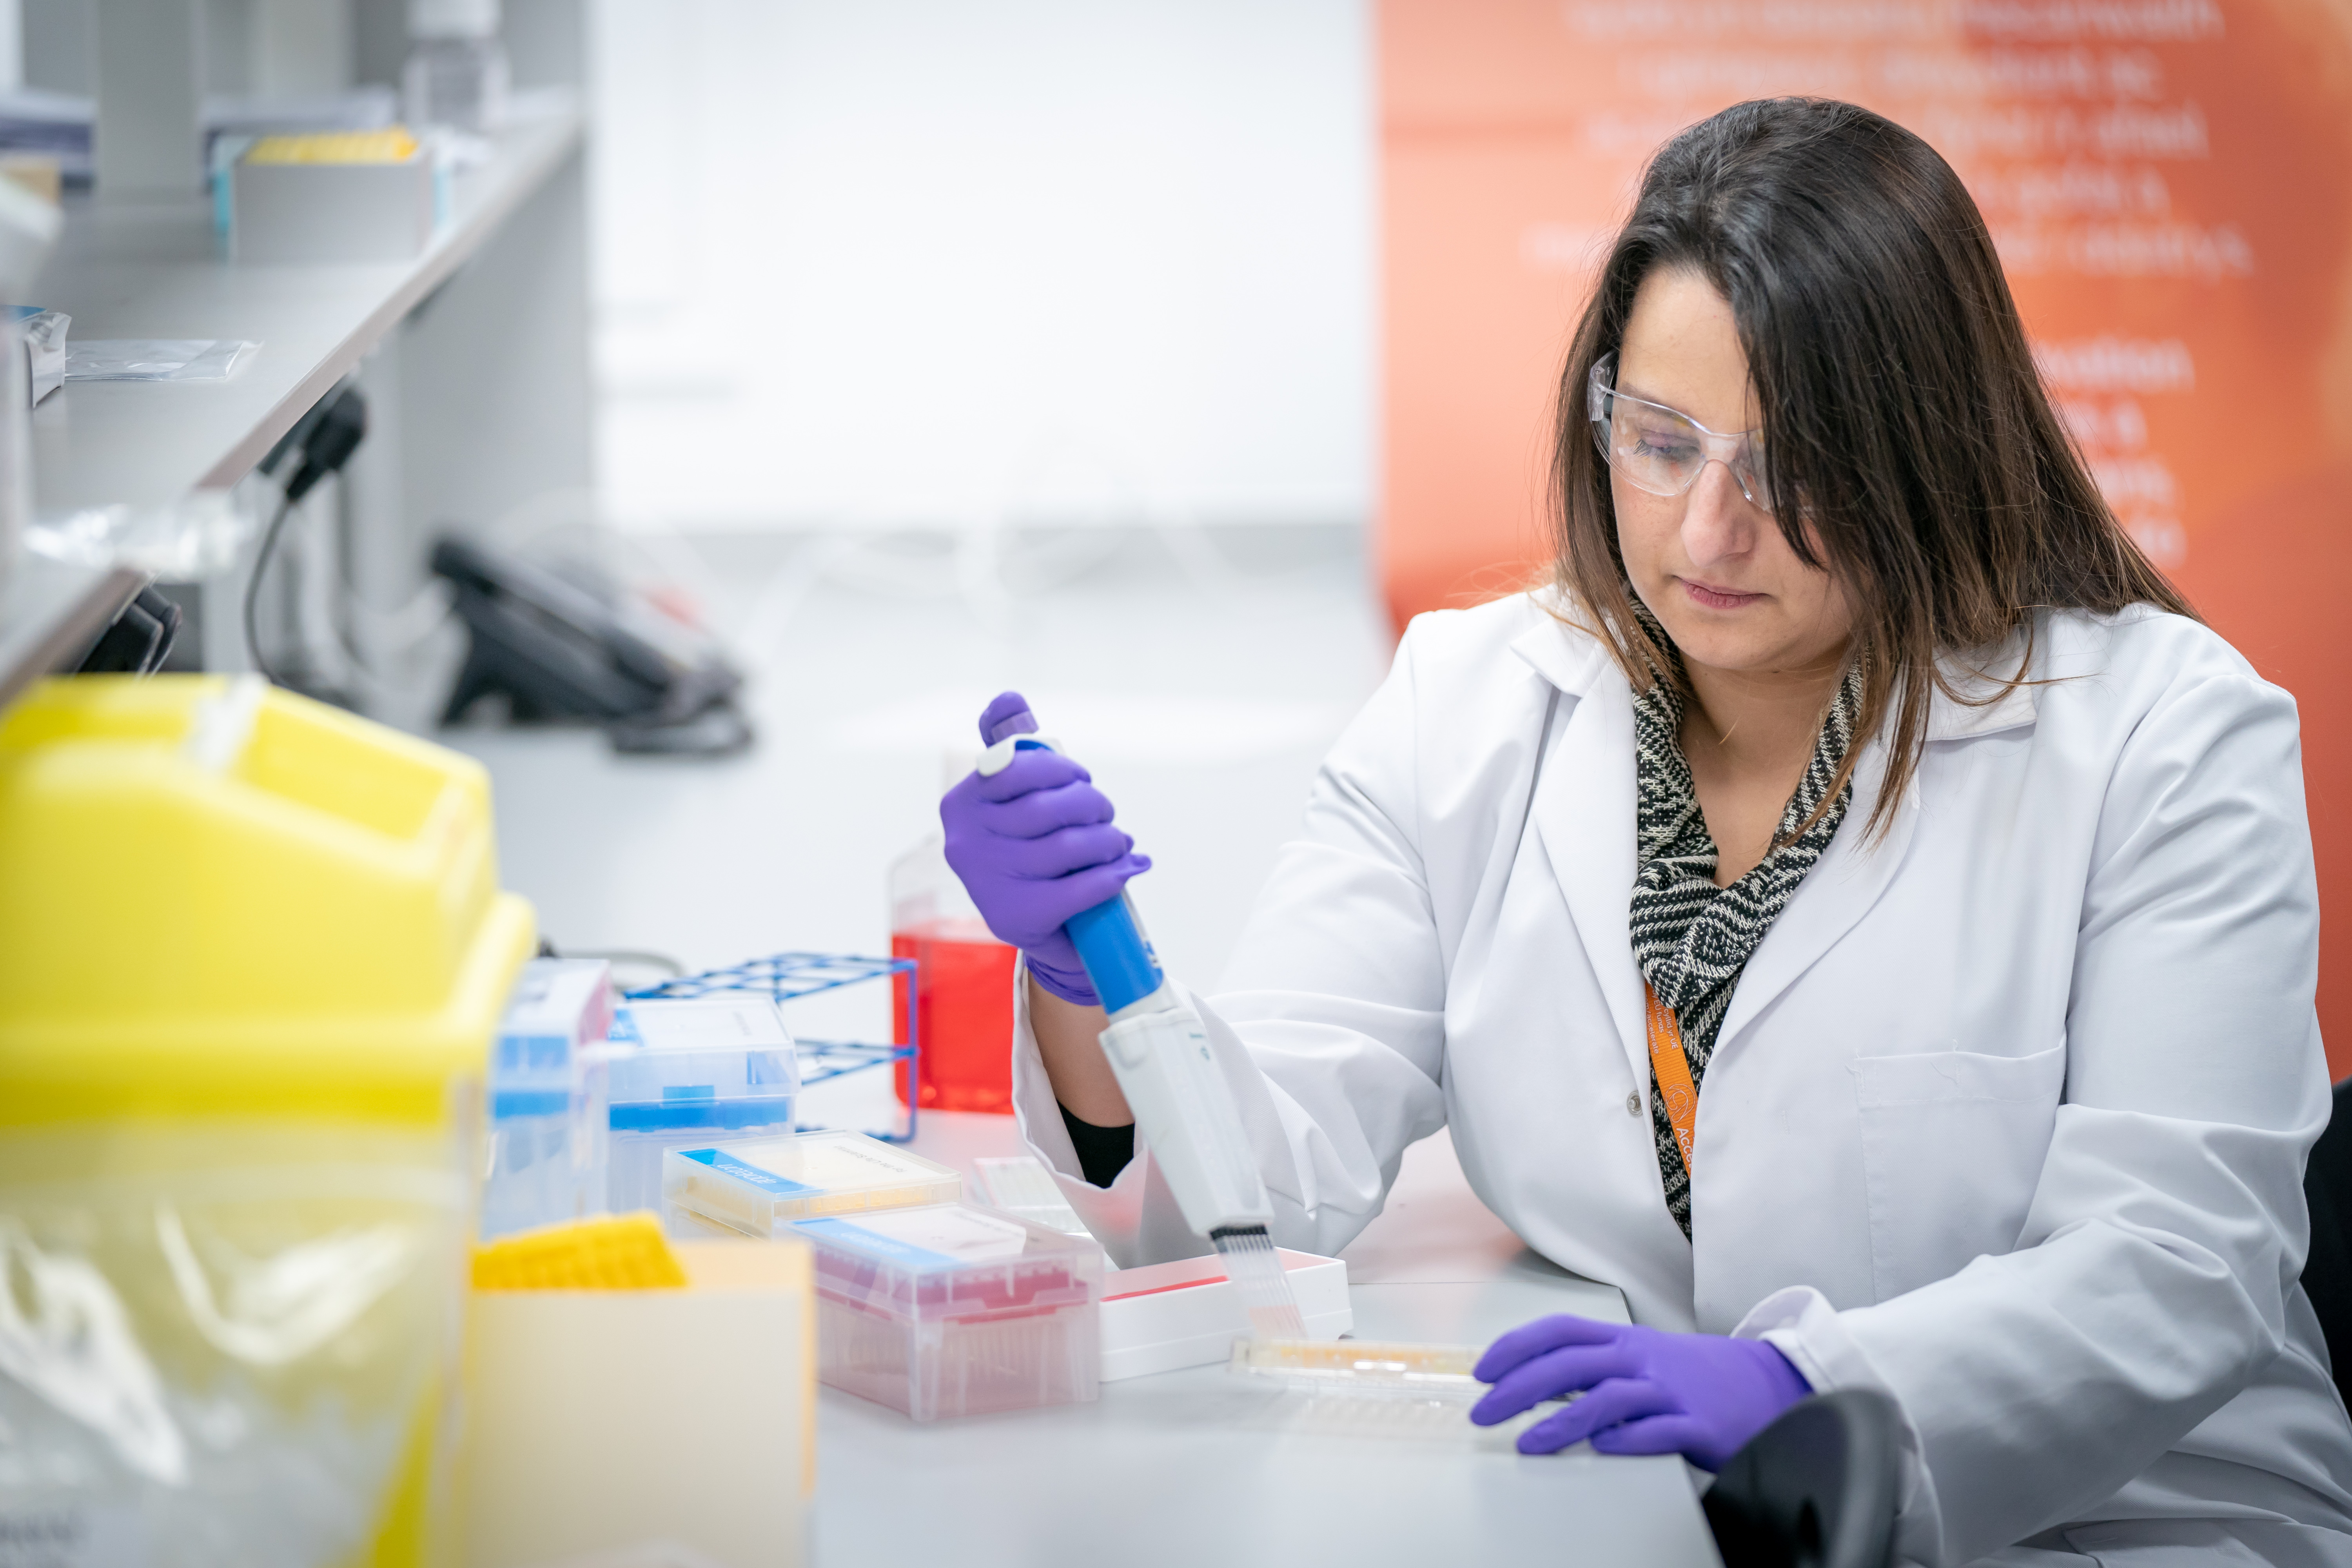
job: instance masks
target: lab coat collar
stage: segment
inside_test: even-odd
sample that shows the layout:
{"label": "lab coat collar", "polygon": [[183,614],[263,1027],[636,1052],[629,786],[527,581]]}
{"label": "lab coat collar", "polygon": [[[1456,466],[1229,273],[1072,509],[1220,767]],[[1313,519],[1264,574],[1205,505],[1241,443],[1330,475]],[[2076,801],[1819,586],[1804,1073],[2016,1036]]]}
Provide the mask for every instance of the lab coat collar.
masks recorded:
{"label": "lab coat collar", "polygon": [[1847,811],[1828,847],[1806,875],[1750,958],[1738,982],[1716,1040],[1717,1056],[1735,1047],[1743,1030],[1865,916],[1891,884],[1904,859],[1921,811],[1916,779],[1878,834],[1869,831],[1886,774],[1888,753],[1883,736],[1871,739],[1856,766]]}
{"label": "lab coat collar", "polygon": [[[1850,805],[1835,836],[1767,933],[1740,976],[1717,1037],[1716,1055],[1738,1050],[1744,1029],[1864,918],[1892,883],[1904,860],[1921,814],[1923,782],[1916,774],[1878,832],[1872,831],[1891,758],[1885,729],[1866,741],[1854,772]],[[1968,740],[2030,726],[2036,719],[2035,686],[2002,688],[2019,668],[2025,640],[2020,634],[1988,650],[1939,658],[1939,670],[1957,696],[1937,688],[1931,692],[1926,738],[1929,742]]]}
{"label": "lab coat collar", "polygon": [[[1606,1004],[1635,1085],[1649,1084],[1643,984],[1629,940],[1629,904],[1637,865],[1632,692],[1603,653],[1589,667],[1560,659],[1537,665],[1565,694],[1575,690],[1560,676],[1583,677],[1575,700],[1559,702],[1532,811],[1535,826]],[[1732,1048],[1745,1027],[1863,919],[1889,887],[1907,850],[1920,810],[1916,784],[1880,836],[1864,837],[1885,773],[1886,747],[1874,739],[1858,763],[1848,812],[1832,843],[1773,925],[1743,973],[1717,1038],[1717,1052]],[[1540,626],[1519,640],[1528,644],[1553,629]]]}
{"label": "lab coat collar", "polygon": [[1558,689],[1570,696],[1583,697],[1604,672],[1615,673],[1614,658],[1600,638],[1577,624],[1587,618],[1583,611],[1557,589],[1548,588],[1526,595],[1532,624],[1510,643],[1513,652]]}
{"label": "lab coat collar", "polygon": [[[2023,633],[2015,633],[1992,647],[1967,654],[1947,654],[1938,658],[1939,673],[1958,696],[1938,688],[1931,695],[1926,737],[1929,742],[1950,741],[1994,733],[2033,723],[2037,713],[2035,685],[2022,684],[2001,689],[2020,670],[2024,647]],[[2036,642],[2045,644],[2051,628],[2043,625]],[[2037,646],[2037,664],[2043,649]]]}
{"label": "lab coat collar", "polygon": [[[1549,623],[1522,637],[1515,647],[1563,693],[1550,703],[1543,762],[1531,808],[1536,832],[1620,1037],[1635,1085],[1647,1086],[1648,1073],[1643,981],[1633,956],[1627,916],[1636,867],[1633,707],[1630,688],[1593,640]],[[1552,650],[1581,643],[1594,649],[1591,660],[1556,658]]]}
{"label": "lab coat collar", "polygon": [[[1850,805],[1837,833],[1759,946],[1738,983],[1717,1039],[1717,1053],[1735,1048],[1744,1028],[1864,917],[1890,885],[1904,858],[1920,814],[1923,784],[1916,774],[1878,834],[1870,832],[1891,760],[1885,728],[1868,741],[1854,771]],[[1966,740],[2018,729],[2036,721],[2035,685],[2003,686],[2020,668],[2026,640],[2021,631],[1986,650],[1940,656],[1937,666],[1951,694],[1939,686],[1931,691],[1925,739],[1931,742]],[[2045,620],[2037,640],[2035,663],[2043,665],[2050,629]]]}
{"label": "lab coat collar", "polygon": [[[1537,618],[1511,645],[1515,653],[1563,694],[1576,699],[1553,722],[1566,729],[1547,749],[1546,771],[1533,804],[1536,826],[1605,998],[1636,1083],[1649,1080],[1642,982],[1628,937],[1628,906],[1636,864],[1632,690],[1600,639],[1562,622],[1544,595],[1529,595]],[[1916,781],[1879,834],[1866,833],[1885,780],[1889,752],[1883,736],[1870,738],[1855,770],[1853,796],[1840,830],[1749,961],[1717,1037],[1717,1051],[1734,1048],[1743,1029],[1865,916],[1889,887],[1906,853],[1920,810]],[[2016,670],[2023,639],[2018,637],[1979,656],[1954,656],[1940,662],[1957,698],[1938,689],[1931,697],[1927,739],[1957,740],[2012,730],[2035,720],[2034,686],[2000,689],[2008,674]]]}

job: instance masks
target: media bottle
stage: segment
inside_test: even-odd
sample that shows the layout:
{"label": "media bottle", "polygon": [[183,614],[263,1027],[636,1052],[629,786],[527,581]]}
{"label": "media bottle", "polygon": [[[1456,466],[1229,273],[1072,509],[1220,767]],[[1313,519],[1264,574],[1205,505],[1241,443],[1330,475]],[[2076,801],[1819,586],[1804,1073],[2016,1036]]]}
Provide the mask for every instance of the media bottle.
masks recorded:
{"label": "media bottle", "polygon": [[[1013,1019],[1013,987],[1017,951],[993,937],[945,858],[943,840],[935,833],[895,861],[889,870],[891,955],[917,961],[916,975],[896,977],[893,984],[894,1038],[907,1041],[909,1006],[919,1032],[919,1109],[1006,1113],[1011,1111],[1011,1045]],[[895,1069],[899,1102],[909,1103],[907,1066]]]}

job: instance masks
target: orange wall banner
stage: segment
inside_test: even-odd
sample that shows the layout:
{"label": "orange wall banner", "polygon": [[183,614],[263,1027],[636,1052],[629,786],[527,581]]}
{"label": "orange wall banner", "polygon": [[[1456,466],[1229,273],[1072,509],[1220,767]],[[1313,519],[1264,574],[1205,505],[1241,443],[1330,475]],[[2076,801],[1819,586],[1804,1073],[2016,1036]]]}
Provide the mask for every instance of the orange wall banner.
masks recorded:
{"label": "orange wall banner", "polygon": [[1493,597],[1545,569],[1544,482],[1556,381],[1572,326],[1650,152],[1678,129],[1745,98],[1805,93],[1863,103],[1915,130],[1951,160],[1986,212],[2048,381],[2118,516],[2221,632],[2299,701],[2324,900],[2321,1008],[2336,1077],[2352,1071],[2352,0],[1381,0],[1386,389],[1381,572],[1392,616]]}

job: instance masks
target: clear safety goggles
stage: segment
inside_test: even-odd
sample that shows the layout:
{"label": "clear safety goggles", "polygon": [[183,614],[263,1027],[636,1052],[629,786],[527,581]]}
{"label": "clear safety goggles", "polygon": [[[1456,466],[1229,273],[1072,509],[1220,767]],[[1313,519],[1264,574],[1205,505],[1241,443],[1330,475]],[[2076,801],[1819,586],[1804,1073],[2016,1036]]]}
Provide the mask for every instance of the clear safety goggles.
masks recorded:
{"label": "clear safety goggles", "polygon": [[1687,493],[1709,462],[1722,462],[1750,503],[1769,511],[1771,504],[1763,460],[1761,426],[1735,434],[1716,433],[1674,408],[1616,392],[1613,387],[1614,355],[1599,358],[1591,371],[1587,404],[1597,446],[1608,465],[1636,489],[1664,498]]}

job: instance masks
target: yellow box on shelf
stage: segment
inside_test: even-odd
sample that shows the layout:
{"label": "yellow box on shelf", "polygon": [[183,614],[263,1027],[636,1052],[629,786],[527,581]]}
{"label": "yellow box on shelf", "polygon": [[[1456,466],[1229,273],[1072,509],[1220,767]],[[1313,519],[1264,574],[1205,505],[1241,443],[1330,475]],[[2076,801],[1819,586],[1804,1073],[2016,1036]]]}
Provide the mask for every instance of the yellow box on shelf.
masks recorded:
{"label": "yellow box on shelf", "polygon": [[0,1471],[0,1517],[22,1502],[123,1531],[161,1553],[174,1537],[236,1543],[244,1561],[326,1564],[439,1562],[452,1546],[445,1394],[455,1385],[486,1055],[509,987],[533,943],[528,906],[498,889],[487,779],[471,761],[245,677],[76,678],[38,686],[0,721],[0,1260],[30,1344],[0,1380],[0,1419],[36,1450],[58,1457],[37,1499]]}
{"label": "yellow box on shelf", "polygon": [[311,265],[405,263],[423,254],[449,216],[451,161],[399,126],[381,130],[262,136],[229,155],[217,219],[226,225],[231,257],[239,264]]}

